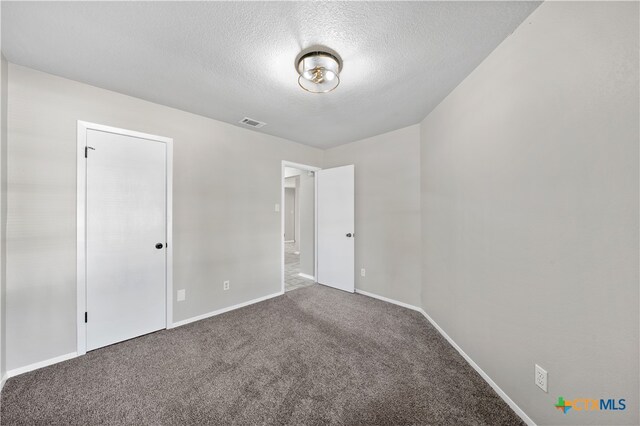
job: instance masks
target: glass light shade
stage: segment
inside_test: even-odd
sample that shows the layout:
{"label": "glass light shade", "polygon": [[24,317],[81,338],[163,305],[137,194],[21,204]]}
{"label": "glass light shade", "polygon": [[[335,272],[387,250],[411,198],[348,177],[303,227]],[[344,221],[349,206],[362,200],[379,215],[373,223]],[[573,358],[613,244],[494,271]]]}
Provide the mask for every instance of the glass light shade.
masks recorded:
{"label": "glass light shade", "polygon": [[300,86],[305,90],[315,93],[323,93],[328,92],[334,89],[339,85],[340,79],[339,80],[340,65],[339,60],[334,56],[326,52],[312,52],[302,56],[298,62],[298,72],[300,76],[298,80]]}

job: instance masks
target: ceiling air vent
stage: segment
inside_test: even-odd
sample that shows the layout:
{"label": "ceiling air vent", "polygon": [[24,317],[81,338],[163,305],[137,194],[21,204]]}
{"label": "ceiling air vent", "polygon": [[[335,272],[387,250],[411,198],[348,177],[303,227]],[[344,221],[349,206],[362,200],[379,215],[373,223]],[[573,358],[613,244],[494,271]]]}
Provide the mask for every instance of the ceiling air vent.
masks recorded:
{"label": "ceiling air vent", "polygon": [[262,122],[246,117],[239,122],[242,124],[255,128],[260,128],[266,125],[266,123]]}

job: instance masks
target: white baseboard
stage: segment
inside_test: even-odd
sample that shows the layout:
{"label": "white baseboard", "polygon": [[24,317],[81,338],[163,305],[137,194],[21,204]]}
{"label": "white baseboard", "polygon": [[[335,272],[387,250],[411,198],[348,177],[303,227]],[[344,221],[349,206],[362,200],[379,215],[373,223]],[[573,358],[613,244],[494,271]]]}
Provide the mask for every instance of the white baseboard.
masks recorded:
{"label": "white baseboard", "polygon": [[8,376],[6,372],[5,372],[0,380],[0,393],[2,389],[8,378]]}
{"label": "white baseboard", "polygon": [[276,297],[285,294],[281,291],[276,293],[275,293],[245,302],[240,303],[229,307],[223,308],[207,313],[194,317],[179,321],[172,324],[171,328],[182,326],[190,323],[208,318],[218,315],[253,304]]}
{"label": "white baseboard", "polygon": [[528,426],[536,426],[532,419],[494,382],[488,375],[488,374],[481,369],[455,342],[424,310],[420,309],[419,310],[427,319],[440,333],[463,357],[480,375],[493,389],[511,408]]}
{"label": "white baseboard", "polygon": [[[77,352],[74,352],[63,355],[7,371],[0,381],[0,391],[7,379],[25,373],[45,367],[74,358],[78,356]],[[217,315],[262,301],[284,294],[283,291],[269,295],[232,306],[181,321],[172,324],[172,328],[176,327]]]}
{"label": "white baseboard", "polygon": [[6,376],[7,379],[25,373],[45,367],[78,357],[77,352],[73,352],[63,355],[59,356],[35,363],[7,371]]}
{"label": "white baseboard", "polygon": [[[536,426],[532,419],[487,375],[455,342],[422,308],[362,290],[356,289],[356,293],[366,296],[374,298],[420,312],[436,329],[460,354],[474,370],[478,373],[527,425],[532,426]],[[7,379],[28,372],[74,358],[78,356],[76,352],[70,353],[7,371],[0,380],[0,391]],[[214,311],[184,320],[173,323],[171,328],[177,327],[214,316],[237,309],[282,295],[282,291]]]}
{"label": "white baseboard", "polygon": [[355,292],[359,294],[381,300],[390,303],[397,305],[413,310],[423,313],[422,309],[413,305],[412,305],[392,299],[372,293],[358,289],[355,289]]}
{"label": "white baseboard", "polygon": [[301,273],[297,274],[301,277],[308,279],[313,280],[315,281],[315,277],[307,274]]}
{"label": "white baseboard", "polygon": [[510,407],[528,426],[536,426],[534,421],[491,379],[488,374],[481,369],[479,365],[474,362],[462,349],[423,309],[403,302],[398,301],[379,295],[356,289],[356,293],[360,294],[404,307],[421,313],[436,329],[460,354],[467,362],[492,388]]}

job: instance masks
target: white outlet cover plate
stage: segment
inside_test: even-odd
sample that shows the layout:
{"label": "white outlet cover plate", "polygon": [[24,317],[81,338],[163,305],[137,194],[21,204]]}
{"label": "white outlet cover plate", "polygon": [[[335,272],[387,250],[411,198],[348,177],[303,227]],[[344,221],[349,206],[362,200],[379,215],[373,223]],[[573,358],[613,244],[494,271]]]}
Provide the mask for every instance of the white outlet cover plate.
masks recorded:
{"label": "white outlet cover plate", "polygon": [[365,269],[366,268],[361,268],[361,276],[364,277],[365,277],[366,272]]}
{"label": "white outlet cover plate", "polygon": [[184,301],[186,297],[186,290],[184,289],[182,289],[177,291],[177,301]]}
{"label": "white outlet cover plate", "polygon": [[546,370],[543,369],[543,368],[536,364],[535,367],[535,384],[545,392],[547,392],[547,378],[548,374]]}

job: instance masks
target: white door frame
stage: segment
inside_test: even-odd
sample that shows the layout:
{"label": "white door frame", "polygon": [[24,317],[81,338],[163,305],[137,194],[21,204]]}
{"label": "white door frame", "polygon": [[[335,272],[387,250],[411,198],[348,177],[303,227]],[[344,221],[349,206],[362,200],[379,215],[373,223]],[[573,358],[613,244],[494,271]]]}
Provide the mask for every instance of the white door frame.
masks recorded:
{"label": "white door frame", "polygon": [[86,192],[87,188],[86,175],[87,170],[85,156],[85,148],[87,144],[87,130],[95,130],[165,143],[166,149],[166,278],[166,313],[165,324],[166,328],[172,328],[173,286],[172,278],[173,274],[172,206],[173,139],[78,120],[77,125],[77,273],[77,355],[85,355],[87,346],[85,316],[87,303],[86,298]]}
{"label": "white door frame", "polygon": [[[285,247],[284,237],[285,227],[285,211],[284,207],[285,203],[285,191],[284,187],[285,183],[285,167],[295,168],[301,170],[315,172],[321,170],[321,168],[283,160],[281,168],[281,202],[280,206],[281,218],[281,230],[280,234],[281,248],[281,293],[284,294],[285,290],[285,253],[284,255]],[[314,175],[314,281],[317,282],[317,257],[317,180]]]}

